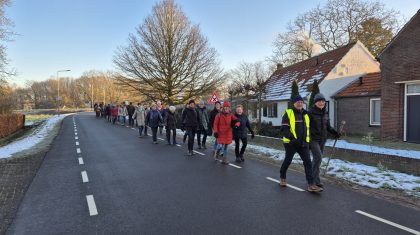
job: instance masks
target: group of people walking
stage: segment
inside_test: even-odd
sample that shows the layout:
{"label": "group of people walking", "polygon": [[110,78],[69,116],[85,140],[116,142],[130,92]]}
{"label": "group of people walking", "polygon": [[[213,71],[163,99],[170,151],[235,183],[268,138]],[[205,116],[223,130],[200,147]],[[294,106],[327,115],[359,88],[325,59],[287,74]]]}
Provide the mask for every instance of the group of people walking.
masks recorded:
{"label": "group of people walking", "polygon": [[[140,139],[147,135],[147,129],[151,128],[153,144],[157,144],[157,134],[163,135],[163,126],[166,130],[167,145],[177,145],[176,132],[178,125],[184,133],[183,143],[187,143],[188,149],[187,156],[194,156],[194,148],[195,136],[197,140],[198,149],[207,149],[206,143],[207,137],[213,135],[215,139],[212,147],[214,160],[226,165],[230,163],[227,159],[229,145],[235,142],[235,150],[236,162],[245,162],[244,154],[248,143],[248,130],[252,139],[254,138],[254,132],[251,127],[250,122],[241,105],[236,106],[234,112],[231,111],[231,104],[227,101],[215,103],[212,111],[208,113],[204,102],[200,101],[197,108],[194,100],[190,100],[183,110],[179,121],[175,115],[176,107],[168,105],[164,107],[159,101],[150,105],[139,103],[135,106],[131,103],[127,105],[123,103],[118,105],[94,105],[97,118],[103,117],[110,122],[115,125],[117,121],[122,125],[126,125],[126,117],[128,117],[128,125],[132,128],[137,125]],[[303,108],[304,104],[303,98],[299,95],[292,98],[293,108],[287,109],[282,117],[282,125],[280,130],[285,151],[285,158],[280,169],[280,186],[287,187],[286,174],[295,154],[298,153],[303,162],[309,192],[323,192],[323,185],[320,178],[320,167],[325,144],[329,133],[336,138],[340,138],[340,133],[330,126],[329,116],[325,108],[325,97],[321,94],[317,94],[314,100],[315,104],[308,112]],[[313,160],[309,157],[312,151]]]}

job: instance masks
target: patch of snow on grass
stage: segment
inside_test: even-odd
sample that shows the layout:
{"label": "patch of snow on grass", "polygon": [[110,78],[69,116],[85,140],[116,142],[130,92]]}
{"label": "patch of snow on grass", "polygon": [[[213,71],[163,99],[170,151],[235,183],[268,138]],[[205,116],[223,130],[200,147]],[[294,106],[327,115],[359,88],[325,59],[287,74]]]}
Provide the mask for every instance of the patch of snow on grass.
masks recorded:
{"label": "patch of snow on grass", "polygon": [[47,119],[44,123],[37,127],[33,133],[27,136],[22,139],[15,141],[7,145],[0,148],[0,158],[9,158],[14,154],[22,151],[27,150],[33,147],[37,144],[41,142],[56,125],[59,122],[65,117],[71,114],[65,114],[58,116],[53,116]]}

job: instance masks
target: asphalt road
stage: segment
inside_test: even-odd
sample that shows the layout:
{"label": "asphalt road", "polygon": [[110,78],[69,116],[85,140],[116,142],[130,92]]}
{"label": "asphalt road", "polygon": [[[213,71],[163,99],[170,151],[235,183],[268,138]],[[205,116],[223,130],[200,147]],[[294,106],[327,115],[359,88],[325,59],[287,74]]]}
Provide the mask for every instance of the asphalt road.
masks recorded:
{"label": "asphalt road", "polygon": [[332,185],[326,185],[326,191],[320,194],[313,194],[296,190],[305,188],[304,174],[288,171],[288,183],[299,188],[281,188],[267,177],[278,179],[280,169],[271,165],[249,159],[244,163],[229,166],[225,166],[212,160],[210,148],[191,157],[186,157],[186,146],[167,146],[163,140],[156,145],[152,144],[151,137],[139,139],[137,130],[107,123],[103,120],[97,120],[91,112],[65,117],[60,132],[20,205],[17,215],[7,234],[382,234],[407,234],[420,232],[420,212],[418,211]]}

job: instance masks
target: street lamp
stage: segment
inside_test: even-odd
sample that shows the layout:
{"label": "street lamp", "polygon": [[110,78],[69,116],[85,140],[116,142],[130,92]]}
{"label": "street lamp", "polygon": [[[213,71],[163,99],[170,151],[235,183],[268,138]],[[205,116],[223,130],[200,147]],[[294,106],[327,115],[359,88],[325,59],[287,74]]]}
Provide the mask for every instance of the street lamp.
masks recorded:
{"label": "street lamp", "polygon": [[59,77],[59,73],[62,72],[67,72],[72,71],[68,69],[66,70],[58,70],[57,73],[57,110],[58,114],[60,114],[59,111],[59,106],[60,96]]}

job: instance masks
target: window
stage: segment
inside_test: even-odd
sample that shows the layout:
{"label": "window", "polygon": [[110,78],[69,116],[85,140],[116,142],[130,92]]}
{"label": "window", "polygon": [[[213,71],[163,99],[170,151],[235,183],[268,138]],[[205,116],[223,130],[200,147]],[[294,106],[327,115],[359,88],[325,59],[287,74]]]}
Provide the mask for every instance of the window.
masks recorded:
{"label": "window", "polygon": [[277,118],[278,114],[277,116],[277,103],[271,103],[267,105],[267,116],[273,118]]}
{"label": "window", "polygon": [[420,84],[410,84],[408,85],[407,86],[407,94],[420,94]]}
{"label": "window", "polygon": [[379,98],[374,98],[370,99],[370,125],[380,125],[380,121],[381,103],[381,99]]}
{"label": "window", "polygon": [[267,104],[264,104],[263,107],[263,117],[267,117]]}

